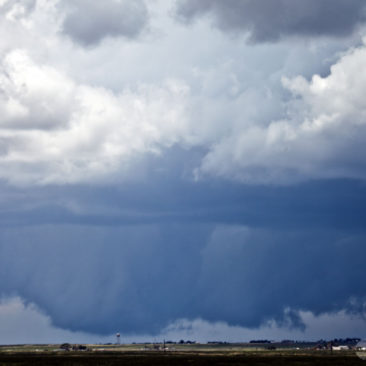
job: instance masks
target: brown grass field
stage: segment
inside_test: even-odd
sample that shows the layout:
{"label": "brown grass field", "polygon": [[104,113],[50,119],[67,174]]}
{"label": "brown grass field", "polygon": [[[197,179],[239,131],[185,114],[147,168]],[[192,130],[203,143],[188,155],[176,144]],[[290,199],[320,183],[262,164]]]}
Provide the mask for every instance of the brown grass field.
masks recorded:
{"label": "brown grass field", "polygon": [[[338,366],[366,365],[366,361],[359,359],[354,351],[317,351],[309,349],[287,349],[269,350],[257,348],[235,347],[207,347],[203,345],[194,347],[178,347],[174,350],[164,351],[151,351],[144,346],[123,346],[119,347],[89,346],[89,351],[83,352],[69,352],[61,351],[52,346],[7,346],[0,347],[0,366],[19,366],[32,365],[37,366],[64,365],[71,366],[84,365],[97,366],[134,365],[138,366],[149,365],[163,366],[186,365],[190,366],[199,365],[218,365],[222,366],[229,365],[286,365],[297,366],[314,365],[325,366],[329,365]],[[145,351],[140,347],[145,347]]]}

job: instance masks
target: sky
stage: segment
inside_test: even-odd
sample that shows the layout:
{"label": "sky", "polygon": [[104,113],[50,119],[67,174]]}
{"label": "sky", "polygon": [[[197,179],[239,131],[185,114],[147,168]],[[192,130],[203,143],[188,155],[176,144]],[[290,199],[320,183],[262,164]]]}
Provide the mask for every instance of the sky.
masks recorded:
{"label": "sky", "polygon": [[148,0],[0,0],[0,211],[0,344],[80,342],[113,342],[118,331],[123,342],[174,340],[221,341],[248,341],[252,339],[286,339],[311,340],[353,337],[366,338],[366,66],[366,3],[362,0]]}

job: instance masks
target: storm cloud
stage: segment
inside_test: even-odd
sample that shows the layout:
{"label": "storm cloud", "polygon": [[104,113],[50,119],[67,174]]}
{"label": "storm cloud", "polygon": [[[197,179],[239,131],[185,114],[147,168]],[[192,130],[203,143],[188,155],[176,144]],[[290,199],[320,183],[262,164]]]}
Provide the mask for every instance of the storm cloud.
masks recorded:
{"label": "storm cloud", "polygon": [[126,334],[157,334],[176,319],[203,319],[213,323],[224,319],[228,324],[247,327],[258,327],[273,319],[280,325],[290,327],[303,327],[298,311],[309,311],[315,314],[334,313],[343,310],[359,314],[364,312],[365,295],[364,278],[365,236],[344,233],[306,232],[275,232],[236,226],[220,226],[216,227],[191,225],[139,226],[112,229],[72,226],[47,226],[1,231],[1,276],[8,279],[1,286],[1,294],[20,296],[35,304],[51,317],[53,324],[64,329],[100,334],[110,334],[119,329]]}
{"label": "storm cloud", "polygon": [[364,335],[354,319],[365,317],[365,287],[366,163],[365,144],[366,136],[364,3],[360,1],[175,1],[107,1],[102,4],[85,1],[2,1],[0,8],[0,92],[0,318],[12,311],[6,330],[0,329],[0,340],[6,339],[9,328],[12,341],[27,339],[10,328],[23,320],[42,340],[65,335],[72,340],[100,334],[109,337],[117,331],[136,339],[190,328],[219,334],[222,340],[232,339],[236,331],[262,334],[306,334],[306,326],[313,328],[313,338],[325,334],[313,325],[321,320],[333,337]]}
{"label": "storm cloud", "polygon": [[192,0],[177,0],[177,13],[180,18],[188,21],[203,15],[211,16],[215,25],[223,31],[248,33],[251,42],[269,42],[276,41],[283,37],[294,36],[326,36],[337,37],[346,36],[352,33],[356,27],[365,21],[365,3],[361,0],[352,0],[348,1],[340,0],[305,1],[299,0],[275,0],[269,2],[265,0],[230,0],[226,1],[214,0],[204,0],[199,2]]}
{"label": "storm cloud", "polygon": [[362,183],[350,181],[321,181],[288,187],[244,186],[238,183],[226,183],[219,180],[204,183],[181,180],[176,164],[179,160],[186,161],[193,158],[181,152],[171,151],[162,171],[155,170],[162,167],[159,159],[150,161],[149,180],[133,181],[120,187],[112,186],[89,187],[85,185],[62,187],[2,187],[0,245],[0,293],[3,298],[17,297],[38,307],[55,327],[84,333],[109,335],[119,330],[125,335],[157,335],[175,324],[178,319],[201,320],[211,324],[222,322],[234,326],[256,329],[274,321],[279,328],[305,330],[302,312],[325,316],[342,312],[363,316],[365,297],[363,257],[365,248],[365,188]]}

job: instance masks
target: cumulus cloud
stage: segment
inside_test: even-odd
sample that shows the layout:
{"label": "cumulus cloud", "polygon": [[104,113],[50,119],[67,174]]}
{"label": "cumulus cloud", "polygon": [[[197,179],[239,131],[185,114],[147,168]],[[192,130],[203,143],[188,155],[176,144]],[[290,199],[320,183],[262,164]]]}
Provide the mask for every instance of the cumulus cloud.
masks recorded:
{"label": "cumulus cloud", "polygon": [[115,37],[122,36],[128,38],[134,38],[138,36],[146,26],[148,21],[148,12],[144,0],[131,1],[127,0],[109,0],[101,2],[93,2],[86,0],[72,0],[74,1],[61,2],[62,7],[66,5],[66,15],[63,24],[63,31],[77,42],[83,45],[93,45],[98,43],[103,39],[107,37]]}
{"label": "cumulus cloud", "polygon": [[14,182],[50,183],[55,182],[79,182],[115,173],[127,166],[136,155],[147,153],[158,153],[161,148],[170,146],[182,140],[189,140],[189,132],[184,114],[185,96],[189,90],[183,82],[168,80],[160,86],[141,85],[135,90],[127,89],[120,93],[114,93],[104,88],[78,84],[66,75],[51,66],[36,64],[25,51],[16,50],[7,54],[2,61],[0,83],[0,107],[2,115],[0,122],[0,135],[3,153],[0,159],[3,173],[2,178]]}
{"label": "cumulus cloud", "polygon": [[365,21],[365,3],[361,0],[344,1],[340,0],[307,1],[297,0],[277,0],[269,2],[265,0],[229,0],[224,2],[219,0],[204,0],[200,1],[188,0],[177,0],[177,13],[180,18],[187,21],[203,15],[211,15],[216,26],[225,31],[248,33],[251,41],[255,42],[274,41],[287,36],[345,36],[351,34],[357,26]]}
{"label": "cumulus cloud", "polygon": [[24,18],[25,17],[33,10],[36,4],[36,0],[19,0],[21,1],[13,0],[4,0],[0,1],[0,13],[4,15],[6,19],[12,21]]}
{"label": "cumulus cloud", "polygon": [[17,50],[10,53],[4,57],[0,70],[1,104],[2,117],[0,123],[2,129],[13,130],[38,130],[57,129],[66,127],[71,117],[71,111],[73,107],[76,92],[74,83],[69,79],[51,67],[45,66],[38,66],[30,59],[25,51]]}
{"label": "cumulus cloud", "polygon": [[[176,46],[175,36],[183,29],[176,24],[169,24],[175,32],[158,42],[159,57],[152,61],[154,71],[146,71],[144,60],[152,54],[153,46],[128,47],[117,54],[106,45],[96,49],[83,49],[69,42],[57,31],[60,8],[53,3],[39,1],[26,22],[0,22],[5,31],[14,34],[14,40],[0,44],[0,178],[15,184],[41,184],[113,181],[130,175],[137,159],[151,155],[168,153],[172,146],[198,152],[195,165],[189,173],[197,178],[217,176],[249,183],[270,183],[281,184],[321,178],[349,178],[364,179],[364,160],[361,153],[364,133],[362,96],[365,80],[357,76],[357,68],[362,69],[364,46],[351,50],[335,63],[328,75],[322,60],[335,51],[329,48],[313,51],[290,51],[283,45],[251,48],[224,37],[217,43],[208,28],[200,31],[210,44],[209,57],[201,59],[200,52],[187,56],[186,48],[192,37],[188,31],[184,33],[182,45]],[[174,67],[166,74],[161,66],[166,48],[177,47],[175,54],[184,55],[187,66],[181,67],[179,58],[174,58]],[[110,72],[100,66],[105,57],[112,59]],[[146,73],[132,82],[130,72],[136,76],[142,67]],[[217,62],[223,42],[224,42],[224,62]],[[311,56],[313,61],[305,67],[300,61]],[[322,76],[314,76],[309,82],[308,77],[321,68]],[[119,64],[128,56],[132,58],[123,64],[123,72]],[[63,53],[73,54],[71,63]],[[165,77],[171,74],[179,74],[178,78]],[[25,46],[14,50],[14,44]],[[15,4],[6,2],[11,10]],[[293,74],[305,75],[294,79]],[[199,39],[192,50],[200,44]]]}
{"label": "cumulus cloud", "polygon": [[310,81],[300,76],[292,79],[283,78],[283,86],[291,92],[292,96],[286,105],[287,119],[269,121],[266,126],[254,125],[234,130],[228,136],[221,139],[204,158],[200,169],[197,173],[214,173],[220,176],[233,177],[249,183],[286,183],[309,179],[349,177],[347,178],[365,179],[365,161],[362,154],[366,133],[366,105],[363,97],[366,87],[366,80],[362,71],[366,60],[366,47],[362,46],[351,50],[332,66],[329,75],[324,77],[315,74]]}
{"label": "cumulus cloud", "polygon": [[[238,180],[252,184],[259,183],[286,184],[310,179],[329,178],[349,178],[364,179],[365,162],[361,153],[366,132],[364,93],[366,81],[361,72],[366,58],[366,47],[362,46],[349,51],[332,66],[329,75],[322,77],[315,74],[309,82],[303,77],[283,78],[283,86],[291,94],[284,105],[281,94],[268,93],[268,89],[242,89],[235,76],[216,80],[214,86],[207,85],[194,94],[186,83],[176,80],[168,80],[157,85],[141,84],[134,88],[125,88],[120,92],[113,92],[109,89],[78,83],[63,72],[47,64],[38,64],[23,50],[15,50],[6,54],[1,63],[0,130],[2,178],[13,183],[68,183],[111,180],[126,173],[137,157],[149,154],[158,154],[173,146],[200,148],[207,151],[195,172],[197,178],[213,175]],[[207,90],[220,89],[223,81],[224,87],[237,88],[231,93],[207,97]],[[256,106],[262,97],[264,104],[260,111]],[[213,78],[202,78],[205,84]],[[211,112],[212,103],[217,103]],[[228,123],[221,123],[225,117]]]}

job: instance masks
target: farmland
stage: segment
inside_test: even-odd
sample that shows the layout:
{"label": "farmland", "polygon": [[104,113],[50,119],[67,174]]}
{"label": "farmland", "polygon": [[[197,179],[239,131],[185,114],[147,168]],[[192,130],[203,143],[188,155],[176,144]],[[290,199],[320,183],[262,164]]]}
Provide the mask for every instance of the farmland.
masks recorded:
{"label": "farmland", "polygon": [[297,366],[308,365],[365,365],[365,361],[360,360],[354,351],[342,351],[316,350],[306,347],[269,349],[246,344],[235,344],[213,345],[202,344],[186,345],[175,345],[162,350],[155,345],[149,344],[118,345],[86,345],[86,350],[68,351],[62,350],[59,345],[40,345],[4,346],[0,347],[0,366],[15,366],[32,365],[36,366],[63,365],[73,366],[82,365],[112,366],[117,365],[134,365],[138,366],[149,365],[221,365],[259,365],[293,365]]}

